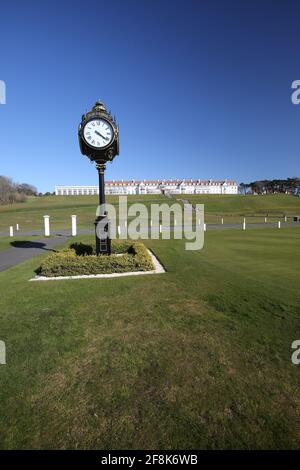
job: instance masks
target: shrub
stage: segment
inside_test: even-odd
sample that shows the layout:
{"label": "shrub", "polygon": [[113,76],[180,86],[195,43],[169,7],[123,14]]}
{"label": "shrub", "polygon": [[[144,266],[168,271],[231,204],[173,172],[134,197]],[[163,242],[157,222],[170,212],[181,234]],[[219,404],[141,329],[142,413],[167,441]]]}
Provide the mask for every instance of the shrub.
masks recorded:
{"label": "shrub", "polygon": [[72,249],[74,250],[76,255],[79,256],[83,256],[95,254],[95,246],[89,244],[85,244],[80,242],[81,243],[74,243],[70,245],[70,249]]}
{"label": "shrub", "polygon": [[[70,245],[70,248],[74,250],[75,250],[77,256],[95,255],[96,253],[96,247],[95,243],[91,244],[86,244],[81,242],[79,243],[74,243]],[[114,240],[113,239],[111,247],[112,249],[112,253],[118,254],[130,252],[132,246],[132,242],[128,241],[124,241]]]}
{"label": "shrub", "polygon": [[103,255],[96,256],[94,253],[95,247],[81,243],[77,244],[73,244],[68,248],[62,250],[52,254],[45,259],[37,270],[37,274],[48,277],[83,275],[118,273],[140,271],[146,271],[154,269],[152,261],[146,248],[142,243],[138,242],[131,243],[129,242],[113,242],[113,248],[114,252],[111,256]]}

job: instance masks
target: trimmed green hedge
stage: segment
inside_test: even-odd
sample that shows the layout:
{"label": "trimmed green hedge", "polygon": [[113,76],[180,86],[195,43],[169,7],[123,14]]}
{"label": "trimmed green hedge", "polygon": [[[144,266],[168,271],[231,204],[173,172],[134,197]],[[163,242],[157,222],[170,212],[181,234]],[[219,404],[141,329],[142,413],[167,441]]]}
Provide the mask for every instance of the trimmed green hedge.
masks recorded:
{"label": "trimmed green hedge", "polygon": [[109,256],[105,255],[96,256],[94,253],[95,247],[83,244],[73,244],[68,248],[52,254],[45,259],[37,270],[37,274],[48,277],[67,276],[116,273],[153,270],[154,268],[151,258],[145,246],[139,242],[115,242],[112,247],[113,254]]}

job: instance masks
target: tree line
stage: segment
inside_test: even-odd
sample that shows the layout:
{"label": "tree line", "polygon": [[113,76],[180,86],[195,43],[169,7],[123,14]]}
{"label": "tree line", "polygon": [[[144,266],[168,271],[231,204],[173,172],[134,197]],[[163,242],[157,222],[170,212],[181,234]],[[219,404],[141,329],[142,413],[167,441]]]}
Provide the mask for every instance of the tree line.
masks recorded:
{"label": "tree line", "polygon": [[5,176],[0,176],[0,204],[8,204],[16,202],[25,202],[28,196],[37,196],[37,188],[32,185],[25,183],[15,183],[12,179]]}
{"label": "tree line", "polygon": [[250,193],[255,194],[273,194],[278,193],[293,194],[297,195],[300,194],[300,177],[291,177],[293,178],[282,179],[264,180],[260,180],[249,183],[240,183],[240,191],[244,194]]}

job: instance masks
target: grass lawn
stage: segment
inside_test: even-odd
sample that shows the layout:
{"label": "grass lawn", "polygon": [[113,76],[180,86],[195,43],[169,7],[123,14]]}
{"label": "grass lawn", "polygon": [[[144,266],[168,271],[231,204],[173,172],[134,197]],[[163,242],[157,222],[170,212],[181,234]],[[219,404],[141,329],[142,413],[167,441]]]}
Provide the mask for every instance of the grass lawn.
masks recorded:
{"label": "grass lawn", "polygon": [[[22,203],[2,206],[0,206],[0,231],[9,231],[9,226],[19,224],[20,230],[25,231],[36,229],[43,230],[43,215],[50,215],[50,222],[52,229],[59,229],[71,227],[71,215],[76,213],[78,227],[92,227],[95,219],[98,202],[98,196],[44,196],[46,197],[29,198],[26,203]],[[163,203],[174,202],[161,195],[146,195],[144,196],[128,196],[128,205],[138,202],[142,202],[148,206],[152,203],[162,204]],[[106,196],[107,202],[117,206],[119,200],[119,196]]]}
{"label": "grass lawn", "polygon": [[143,448],[298,448],[300,440],[299,416],[300,412],[299,368],[291,363],[291,342],[300,337],[299,325],[300,303],[299,279],[300,259],[299,241],[300,229],[206,232],[204,250],[197,252],[184,251],[184,241],[147,241],[167,270],[166,274],[98,280],[55,281],[36,283],[28,283],[44,254],[0,274],[0,338],[7,343],[7,365],[0,366],[0,448],[84,448],[88,449]]}
{"label": "grass lawn", "polygon": [[[284,213],[290,216],[300,214],[300,198],[289,195],[276,194],[267,196],[217,195],[175,195],[171,198],[161,195],[128,196],[128,205],[138,202],[143,203],[148,207],[151,203],[160,204],[173,204],[178,199],[186,198],[192,203],[203,203],[205,207],[205,218],[207,223],[221,223],[221,217],[224,217],[224,223],[242,223],[244,214],[247,218],[247,223],[263,222],[265,214],[269,214],[268,222],[276,222],[282,219]],[[9,226],[19,224],[20,230],[25,231],[38,229],[43,231],[43,215],[50,215],[50,223],[53,230],[71,227],[71,215],[76,213],[78,228],[92,227],[95,217],[98,200],[98,196],[46,196],[35,198],[29,198],[27,202],[5,206],[0,206],[0,231],[9,231]],[[118,196],[107,196],[107,202],[118,205]]]}
{"label": "grass lawn", "polygon": [[280,220],[283,221],[286,214],[288,223],[292,221],[294,215],[300,215],[300,198],[291,195],[277,194],[272,195],[264,195],[262,196],[252,195],[185,195],[177,196],[180,198],[186,198],[191,204],[204,204],[205,208],[205,221],[209,224],[220,224],[222,217],[224,224],[242,224],[244,216],[248,224],[257,223],[263,223],[266,215],[268,223],[276,223]]}
{"label": "grass lawn", "polygon": [[186,198],[192,203],[200,203],[205,204],[205,212],[212,214],[245,215],[260,215],[264,216],[267,214],[281,215],[283,214],[300,215],[300,198],[292,195],[278,194],[272,195],[192,195],[181,195],[180,198]]}

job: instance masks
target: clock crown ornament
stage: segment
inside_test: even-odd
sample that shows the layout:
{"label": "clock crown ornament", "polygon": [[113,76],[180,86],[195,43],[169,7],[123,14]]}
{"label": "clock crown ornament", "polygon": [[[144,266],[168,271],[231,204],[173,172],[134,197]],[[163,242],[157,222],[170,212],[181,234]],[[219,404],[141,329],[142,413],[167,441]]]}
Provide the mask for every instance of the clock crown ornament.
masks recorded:
{"label": "clock crown ornament", "polygon": [[93,109],[101,111],[105,113],[106,111],[107,113],[104,103],[100,100],[96,101],[96,102],[93,108]]}
{"label": "clock crown ornament", "polygon": [[92,109],[83,115],[78,131],[79,142],[81,153],[86,156],[92,161],[99,163],[104,163],[108,161],[112,161],[115,156],[119,154],[119,130],[118,125],[115,119],[107,109],[102,101],[98,100],[92,108]]}

